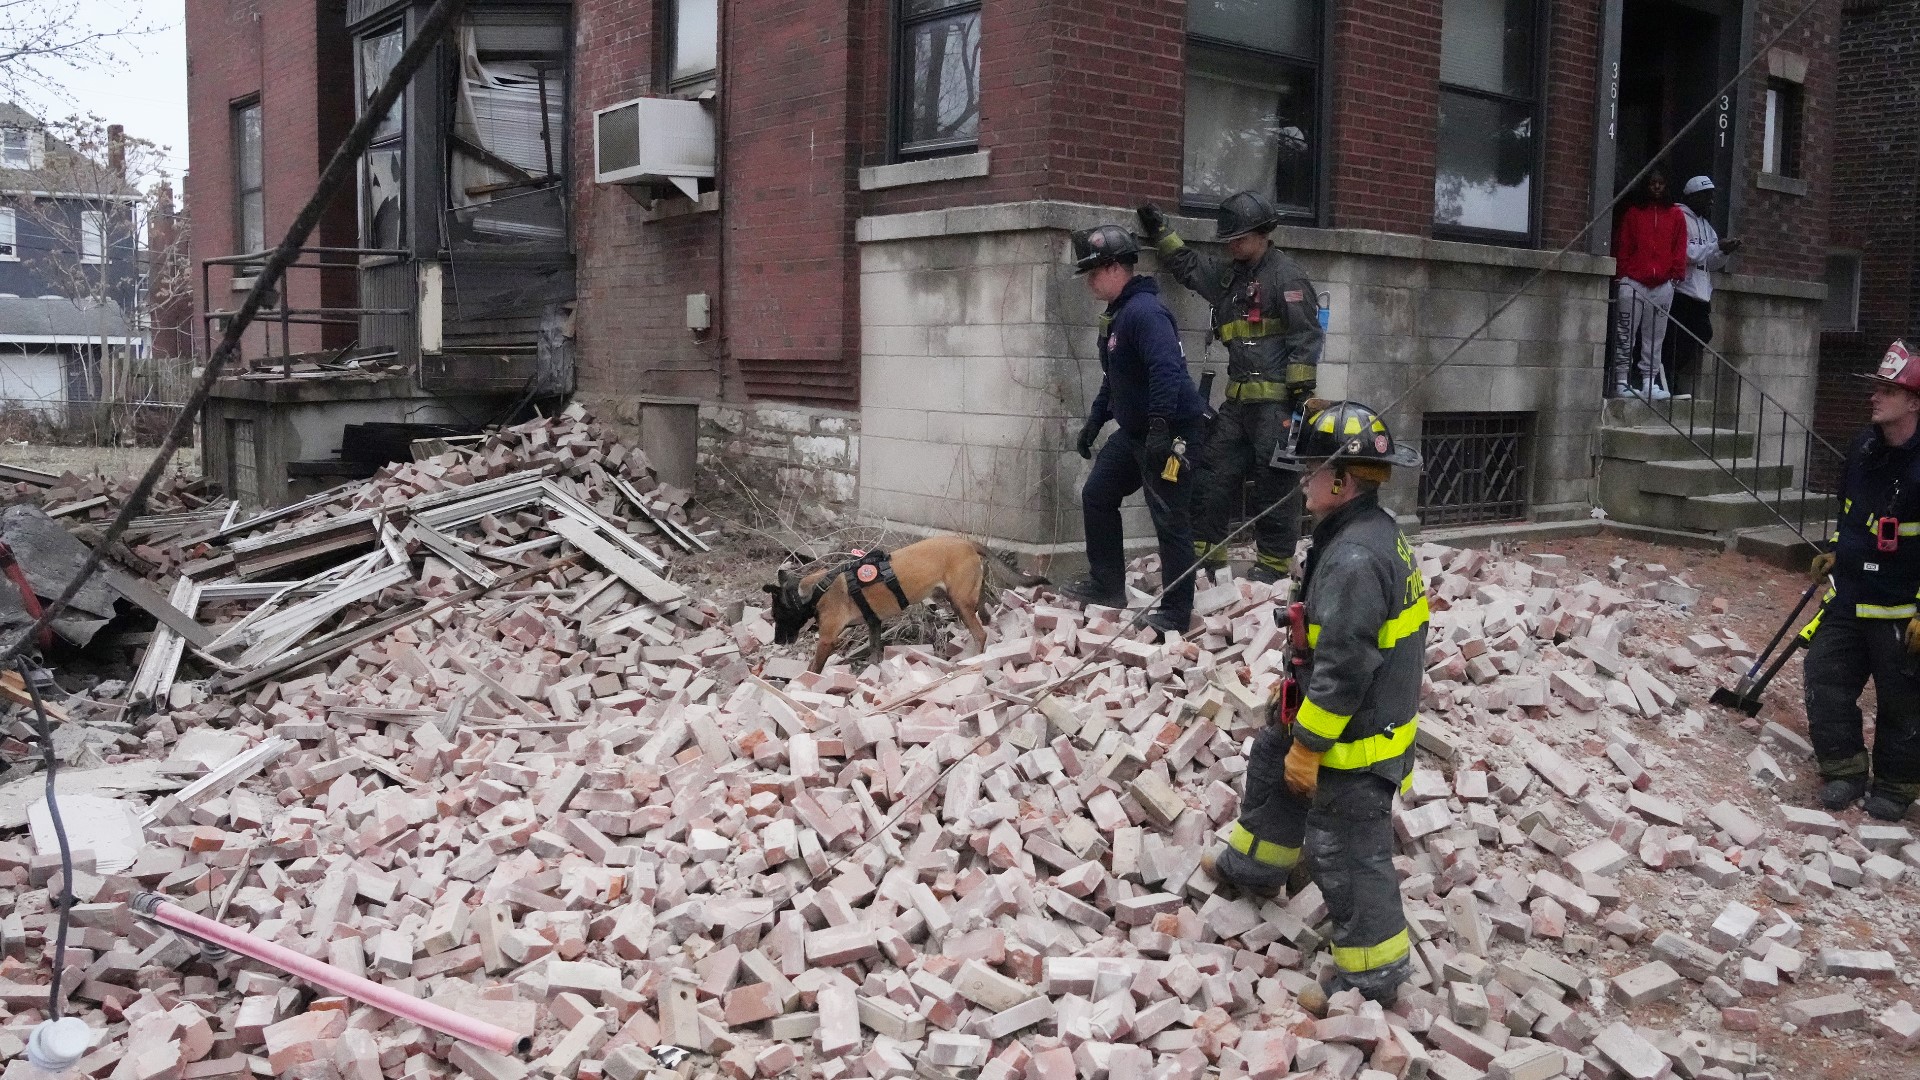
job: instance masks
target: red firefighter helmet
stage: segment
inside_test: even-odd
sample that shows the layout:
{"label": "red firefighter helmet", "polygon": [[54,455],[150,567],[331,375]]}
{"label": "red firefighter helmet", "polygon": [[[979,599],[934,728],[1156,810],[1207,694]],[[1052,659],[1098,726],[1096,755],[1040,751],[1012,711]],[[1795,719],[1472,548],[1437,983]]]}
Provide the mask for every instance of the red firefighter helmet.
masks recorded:
{"label": "red firefighter helmet", "polygon": [[1874,374],[1857,376],[1872,382],[1920,394],[1920,360],[1914,357],[1903,340],[1897,340],[1891,344]]}

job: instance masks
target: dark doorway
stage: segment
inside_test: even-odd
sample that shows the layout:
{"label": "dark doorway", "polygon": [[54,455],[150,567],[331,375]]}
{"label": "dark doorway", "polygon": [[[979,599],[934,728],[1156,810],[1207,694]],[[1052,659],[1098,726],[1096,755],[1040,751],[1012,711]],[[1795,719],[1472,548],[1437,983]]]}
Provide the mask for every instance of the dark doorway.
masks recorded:
{"label": "dark doorway", "polygon": [[[1712,98],[1731,72],[1738,51],[1738,3],[1690,3],[1683,0],[1623,0],[1620,48],[1619,123],[1615,160],[1616,192]],[[1732,99],[1723,100],[1672,149],[1667,158],[1669,180],[1675,192],[1692,175],[1709,174],[1722,191],[1732,187],[1731,171],[1735,136]],[[1728,200],[1720,199],[1715,206],[1715,226],[1725,229]]]}

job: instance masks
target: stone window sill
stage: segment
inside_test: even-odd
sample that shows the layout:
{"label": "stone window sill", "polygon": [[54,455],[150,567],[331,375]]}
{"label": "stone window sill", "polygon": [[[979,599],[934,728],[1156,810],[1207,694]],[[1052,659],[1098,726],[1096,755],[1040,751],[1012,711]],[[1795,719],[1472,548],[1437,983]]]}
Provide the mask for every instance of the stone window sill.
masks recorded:
{"label": "stone window sill", "polygon": [[955,155],[859,169],[859,185],[862,190],[875,190],[988,176],[990,152],[983,150],[969,154]]}
{"label": "stone window sill", "polygon": [[718,212],[721,202],[718,190],[703,193],[697,202],[679,196],[656,200],[653,205],[642,210],[641,220],[648,223]]}
{"label": "stone window sill", "polygon": [[1807,181],[1765,172],[1761,172],[1756,175],[1756,185],[1762,189],[1803,197],[1809,195],[1810,187]]}

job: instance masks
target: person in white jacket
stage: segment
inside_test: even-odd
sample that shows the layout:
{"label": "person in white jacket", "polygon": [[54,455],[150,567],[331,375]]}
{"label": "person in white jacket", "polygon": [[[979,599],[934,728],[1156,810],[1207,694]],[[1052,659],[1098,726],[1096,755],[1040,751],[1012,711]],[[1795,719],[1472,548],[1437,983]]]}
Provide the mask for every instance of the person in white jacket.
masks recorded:
{"label": "person in white jacket", "polygon": [[1691,177],[1683,186],[1681,204],[1687,230],[1687,275],[1675,284],[1670,320],[1676,325],[1666,336],[1666,371],[1674,394],[1689,394],[1701,391],[1699,374],[1704,347],[1713,337],[1710,310],[1712,291],[1711,272],[1725,269],[1728,257],[1740,248],[1741,240],[1719,237],[1710,220],[1716,186],[1708,175]]}

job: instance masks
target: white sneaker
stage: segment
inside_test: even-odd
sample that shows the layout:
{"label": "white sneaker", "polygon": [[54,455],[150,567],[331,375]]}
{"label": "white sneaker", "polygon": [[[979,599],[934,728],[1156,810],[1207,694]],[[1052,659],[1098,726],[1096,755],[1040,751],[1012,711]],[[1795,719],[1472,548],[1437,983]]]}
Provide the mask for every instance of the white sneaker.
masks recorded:
{"label": "white sneaker", "polygon": [[1666,401],[1673,397],[1672,393],[1663,387],[1653,386],[1647,392],[1647,396],[1650,401]]}

